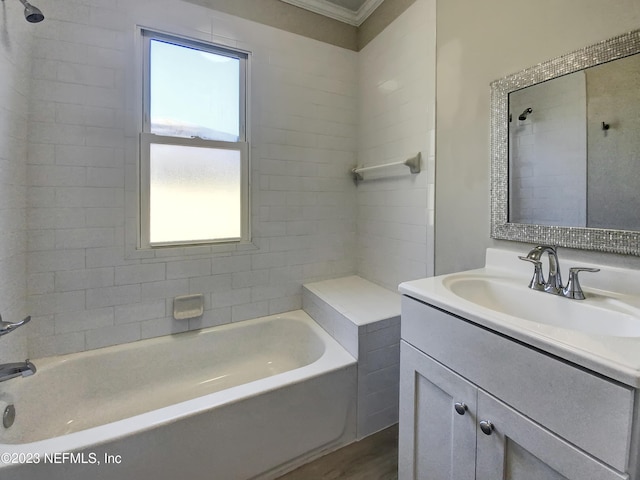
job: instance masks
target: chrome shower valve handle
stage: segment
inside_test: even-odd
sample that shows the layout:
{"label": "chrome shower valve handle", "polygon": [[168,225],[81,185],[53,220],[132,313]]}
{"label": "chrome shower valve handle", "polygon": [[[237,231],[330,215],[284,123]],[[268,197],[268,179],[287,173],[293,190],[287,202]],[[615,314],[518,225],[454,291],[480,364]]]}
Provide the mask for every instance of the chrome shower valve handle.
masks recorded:
{"label": "chrome shower valve handle", "polygon": [[17,328],[27,323],[31,320],[31,316],[28,316],[21,321],[14,323],[3,321],[0,315],[0,336],[10,333]]}

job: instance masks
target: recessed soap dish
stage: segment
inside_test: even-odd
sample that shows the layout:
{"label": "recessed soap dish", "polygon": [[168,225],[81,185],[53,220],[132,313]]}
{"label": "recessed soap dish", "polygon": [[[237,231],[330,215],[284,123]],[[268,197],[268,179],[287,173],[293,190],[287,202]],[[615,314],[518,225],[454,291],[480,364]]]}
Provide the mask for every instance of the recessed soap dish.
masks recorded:
{"label": "recessed soap dish", "polygon": [[173,302],[174,308],[173,315],[175,320],[185,320],[202,316],[204,309],[204,298],[203,294],[196,294],[192,295],[188,295],[175,297]]}

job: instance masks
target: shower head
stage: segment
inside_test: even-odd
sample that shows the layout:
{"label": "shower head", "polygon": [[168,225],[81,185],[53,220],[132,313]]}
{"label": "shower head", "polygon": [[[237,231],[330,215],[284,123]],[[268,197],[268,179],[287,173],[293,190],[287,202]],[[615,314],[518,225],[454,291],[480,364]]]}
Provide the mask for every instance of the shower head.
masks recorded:
{"label": "shower head", "polygon": [[23,5],[25,7],[24,11],[24,15],[27,21],[31,23],[38,23],[44,20],[44,16],[40,9],[32,5],[26,0],[19,0]]}
{"label": "shower head", "polygon": [[532,108],[526,108],[518,118],[522,121],[526,120],[527,116],[532,113]]}
{"label": "shower head", "polygon": [[[26,0],[19,0],[24,7],[24,15],[26,20],[31,23],[37,23],[41,22],[45,18],[43,14],[40,9],[32,5]],[[3,3],[6,0],[2,0]]]}

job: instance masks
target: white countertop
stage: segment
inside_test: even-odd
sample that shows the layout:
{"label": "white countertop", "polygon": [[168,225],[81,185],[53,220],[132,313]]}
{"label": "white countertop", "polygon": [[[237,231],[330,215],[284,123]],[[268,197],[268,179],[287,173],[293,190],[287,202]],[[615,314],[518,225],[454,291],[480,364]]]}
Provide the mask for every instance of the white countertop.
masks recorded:
{"label": "white countertop", "polygon": [[[466,274],[499,276],[507,281],[521,282],[524,286],[528,285],[533,273],[533,266],[518,259],[518,252],[498,249],[487,249],[486,263],[484,268],[401,283],[399,287],[400,293],[434,306],[494,331],[633,387],[640,387],[640,337],[622,337],[594,334],[526,320],[483,307],[456,295],[443,284],[450,276]],[[586,296],[586,300],[559,299],[568,302],[589,302],[589,293],[611,291],[640,311],[640,271],[585,263],[575,264],[569,261],[563,262],[561,249],[559,259],[564,279],[569,278],[564,271],[573,266],[584,266],[601,268],[600,272],[583,275],[580,280]],[[527,289],[525,294],[544,295],[550,294]],[[547,270],[546,258],[543,265],[545,277]],[[525,250],[519,255],[527,255]]]}

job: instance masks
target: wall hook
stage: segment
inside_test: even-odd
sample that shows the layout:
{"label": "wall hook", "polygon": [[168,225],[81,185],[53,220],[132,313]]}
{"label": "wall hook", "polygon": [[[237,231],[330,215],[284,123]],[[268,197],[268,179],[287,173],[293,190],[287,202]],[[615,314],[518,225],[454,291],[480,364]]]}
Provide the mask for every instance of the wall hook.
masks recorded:
{"label": "wall hook", "polygon": [[602,130],[606,131],[610,129],[610,124],[606,123],[603,120],[602,125]]}

